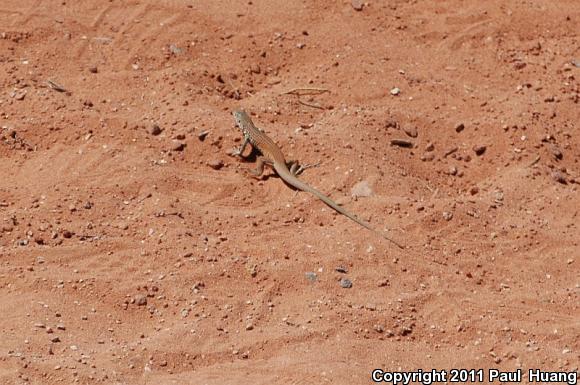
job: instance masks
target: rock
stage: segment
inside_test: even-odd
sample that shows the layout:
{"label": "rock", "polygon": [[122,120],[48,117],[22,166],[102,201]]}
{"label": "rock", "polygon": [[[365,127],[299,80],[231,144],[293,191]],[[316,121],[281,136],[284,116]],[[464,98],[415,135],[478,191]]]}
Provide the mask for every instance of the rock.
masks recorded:
{"label": "rock", "polygon": [[551,145],[548,146],[548,149],[552,155],[556,160],[560,160],[563,159],[563,154],[559,147],[556,145],[551,144]]}
{"label": "rock", "polygon": [[418,135],[418,131],[416,127],[412,126],[405,126],[404,125],[403,130],[409,137],[416,138]]}
{"label": "rock", "polygon": [[486,150],[486,146],[484,145],[476,145],[473,147],[473,151],[474,151],[476,155],[480,156],[484,154]]}
{"label": "rock", "polygon": [[453,218],[453,213],[448,211],[444,211],[442,214],[444,220],[449,221]]}
{"label": "rock", "polygon": [[98,68],[95,66],[91,66],[88,68],[89,72],[94,74],[98,73]]}
{"label": "rock", "polygon": [[145,306],[147,303],[147,296],[142,294],[138,294],[134,297],[135,303],[139,306]]}
{"label": "rock", "polygon": [[411,148],[413,147],[413,143],[409,141],[401,139],[393,139],[390,141],[391,145],[393,145],[406,148]]}
{"label": "rock", "polygon": [[148,131],[151,135],[155,136],[159,135],[162,131],[162,130],[158,124],[154,123],[150,125]]}
{"label": "rock", "polygon": [[312,282],[315,282],[317,279],[317,274],[313,272],[308,272],[304,274],[308,280]]}
{"label": "rock", "polygon": [[475,186],[472,186],[470,189],[470,194],[472,195],[476,195],[479,191],[479,187]]}
{"label": "rock", "polygon": [[427,152],[430,152],[434,150],[435,148],[433,143],[429,142],[425,148],[426,153]]}
{"label": "rock", "polygon": [[567,184],[567,180],[565,174],[558,170],[554,170],[551,175],[554,180],[559,183],[563,184]]}
{"label": "rock", "polygon": [[218,170],[222,168],[224,164],[223,161],[218,159],[219,160],[212,160],[206,163],[211,168],[215,170]]}
{"label": "rock", "polygon": [[351,281],[347,278],[341,278],[340,281],[340,286],[343,288],[352,288],[353,285]]}
{"label": "rock", "polygon": [[401,92],[401,90],[397,87],[396,87],[392,89],[391,88],[390,93],[391,95],[396,96],[400,94]]}
{"label": "rock", "polygon": [[175,45],[176,44],[170,44],[169,47],[170,52],[175,55],[177,55],[181,54],[183,50]]}
{"label": "rock", "polygon": [[171,146],[171,151],[175,151],[179,152],[183,151],[186,146],[186,144],[185,143],[178,140],[173,140]]}
{"label": "rock", "polygon": [[354,197],[368,197],[373,195],[373,192],[368,182],[369,181],[364,180],[364,181],[359,182],[352,187],[351,191],[351,195]]}
{"label": "rock", "polygon": [[465,126],[463,123],[460,123],[455,126],[455,131],[458,133],[462,132],[464,130]]}
{"label": "rock", "polygon": [[429,162],[434,160],[435,158],[435,154],[432,152],[427,152],[421,156],[421,160],[424,161]]}
{"label": "rock", "polygon": [[198,134],[198,138],[200,141],[204,141],[205,139],[209,133],[209,131],[205,130],[207,131],[203,131]]}
{"label": "rock", "polygon": [[358,11],[362,11],[364,6],[364,2],[361,0],[352,0],[351,2],[351,6],[352,6],[354,10]]}

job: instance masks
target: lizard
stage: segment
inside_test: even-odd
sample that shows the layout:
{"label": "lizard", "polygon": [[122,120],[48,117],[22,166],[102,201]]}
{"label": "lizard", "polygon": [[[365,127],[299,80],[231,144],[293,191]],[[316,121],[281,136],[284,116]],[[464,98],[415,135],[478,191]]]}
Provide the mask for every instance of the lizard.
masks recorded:
{"label": "lizard", "polygon": [[262,130],[255,126],[251,118],[244,110],[236,109],[233,114],[236,123],[243,135],[243,141],[240,147],[232,152],[233,156],[242,156],[247,145],[251,144],[252,148],[259,151],[262,156],[258,157],[256,169],[249,172],[258,177],[263,173],[264,165],[268,165],[272,167],[279,176],[287,183],[295,188],[305,192],[309,192],[336,211],[352,220],[368,230],[372,231],[402,249],[405,249],[402,245],[375,229],[369,224],[346,210],[330,198],[311,186],[298,179],[297,176],[305,167],[298,167],[298,163],[291,161],[287,162],[279,146]]}

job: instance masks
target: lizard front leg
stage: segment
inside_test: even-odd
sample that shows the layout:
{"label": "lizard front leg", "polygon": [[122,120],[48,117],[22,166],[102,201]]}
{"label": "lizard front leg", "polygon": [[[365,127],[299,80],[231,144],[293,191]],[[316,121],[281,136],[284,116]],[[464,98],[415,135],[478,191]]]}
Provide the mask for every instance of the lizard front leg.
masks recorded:
{"label": "lizard front leg", "polygon": [[236,156],[240,156],[243,157],[243,155],[242,155],[246,147],[250,142],[249,138],[245,137],[243,142],[239,148],[232,151],[232,155]]}

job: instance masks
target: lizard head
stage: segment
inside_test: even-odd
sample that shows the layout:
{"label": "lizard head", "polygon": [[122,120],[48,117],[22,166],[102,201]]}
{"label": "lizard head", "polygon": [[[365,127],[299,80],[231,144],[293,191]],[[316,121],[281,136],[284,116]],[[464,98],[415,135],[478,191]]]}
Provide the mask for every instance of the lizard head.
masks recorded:
{"label": "lizard head", "polygon": [[244,110],[240,109],[235,109],[232,113],[234,117],[234,119],[238,127],[243,130],[244,124],[244,123],[247,119],[247,114]]}

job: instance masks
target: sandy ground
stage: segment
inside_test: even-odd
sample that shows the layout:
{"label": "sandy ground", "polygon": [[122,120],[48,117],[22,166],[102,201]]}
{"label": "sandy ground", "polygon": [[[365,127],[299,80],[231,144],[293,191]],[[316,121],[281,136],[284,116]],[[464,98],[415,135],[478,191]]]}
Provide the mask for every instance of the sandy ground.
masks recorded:
{"label": "sandy ground", "polygon": [[[0,7],[0,384],[365,384],[374,368],[395,371],[425,369],[578,370],[580,355],[579,185],[580,181],[580,1],[372,1],[368,3],[268,0],[226,2],[130,0],[2,0]],[[407,247],[403,251],[328,208],[313,196],[290,189],[270,169],[261,181],[246,172],[255,164],[231,156],[231,149],[242,144],[230,112],[240,105],[279,144],[288,158],[321,165],[305,171],[300,177]],[[321,88],[329,92],[306,95],[303,88]]]}

